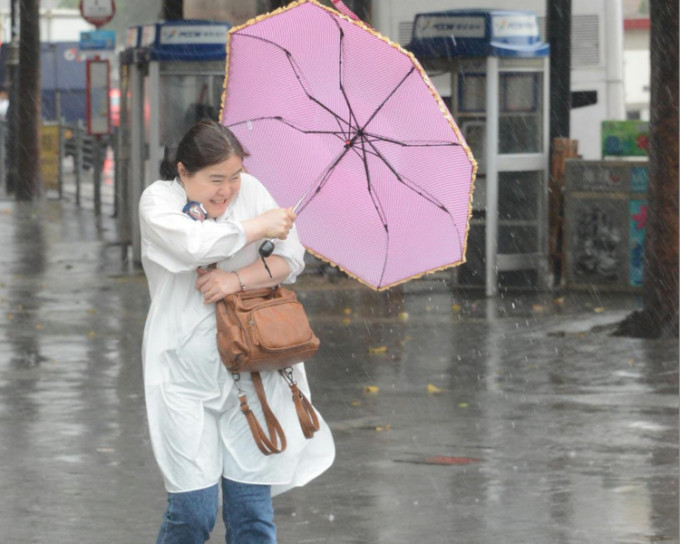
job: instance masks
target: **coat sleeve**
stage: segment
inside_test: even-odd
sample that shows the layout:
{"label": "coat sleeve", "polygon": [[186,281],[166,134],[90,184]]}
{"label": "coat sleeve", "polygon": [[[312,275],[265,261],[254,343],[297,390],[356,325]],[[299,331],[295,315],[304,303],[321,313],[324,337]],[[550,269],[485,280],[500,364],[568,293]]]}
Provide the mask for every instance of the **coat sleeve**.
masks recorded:
{"label": "coat sleeve", "polygon": [[140,201],[139,211],[142,240],[142,256],[175,273],[193,270],[199,266],[206,266],[231,256],[245,245],[245,236],[242,226],[236,222],[194,221],[181,211],[181,202],[177,203],[172,199],[145,190]]}
{"label": "coat sleeve", "polygon": [[[305,265],[304,260],[305,250],[298,237],[297,229],[294,225],[286,240],[274,240],[275,248],[273,254],[284,258],[288,264],[290,269],[290,273],[282,283],[294,283],[297,277],[303,270]],[[253,178],[252,179],[257,185],[259,194],[257,199],[258,207],[258,215],[270,209],[280,207],[265,187],[258,181]]]}

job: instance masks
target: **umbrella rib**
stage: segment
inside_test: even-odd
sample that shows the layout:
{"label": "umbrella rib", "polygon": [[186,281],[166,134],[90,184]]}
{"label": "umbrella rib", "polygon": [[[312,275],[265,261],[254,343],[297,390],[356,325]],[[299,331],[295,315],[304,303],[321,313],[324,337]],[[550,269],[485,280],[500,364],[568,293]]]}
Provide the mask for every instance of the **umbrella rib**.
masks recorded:
{"label": "umbrella rib", "polygon": [[345,141],[345,133],[342,131],[305,130],[296,126],[291,122],[279,116],[266,116],[253,119],[250,119],[230,124],[229,126],[233,127],[257,121],[270,120],[279,121],[304,134],[327,134],[336,136],[340,135],[342,140]]}
{"label": "umbrella rib", "polygon": [[352,123],[354,123],[354,127],[358,128],[359,124],[345,90],[343,82],[343,60],[344,32],[338,21],[329,12],[329,16],[331,20],[337,27],[339,34],[338,66],[338,77],[339,87],[342,95],[348,108],[349,113],[348,130],[347,138],[349,138],[349,134],[352,127]]}
{"label": "umbrella rib", "polygon": [[[283,51],[287,58],[290,64],[295,76],[299,83],[303,91],[310,100],[314,102],[333,116],[341,127],[342,130],[341,122],[343,121],[342,117],[337,114],[311,94],[303,82],[304,77],[300,69],[292,55],[289,51],[280,45],[268,39],[244,33],[239,35],[243,37],[252,38],[271,45]],[[347,132],[343,132],[346,138],[349,133],[349,126]]]}
{"label": "umbrella rib", "polygon": [[398,181],[403,184],[403,185],[443,211],[449,216],[452,222],[458,236],[459,247],[462,251],[463,244],[460,235],[460,231],[453,216],[443,203],[442,203],[435,197],[419,186],[415,183],[400,175],[396,170],[389,162],[371,142],[367,140],[367,142],[373,149],[378,156],[395,176]]}
{"label": "umbrella rib", "polygon": [[374,192],[372,188],[370,172],[368,165],[368,161],[366,157],[365,139],[361,137],[361,145],[363,153],[363,160],[367,183],[367,189],[377,213],[382,223],[385,230],[387,240],[386,243],[387,248],[385,254],[383,265],[378,285],[382,285],[387,265],[390,243],[390,235],[386,217],[384,210],[377,195]]}
{"label": "umbrella rib", "polygon": [[411,68],[402,79],[395,87],[386,97],[373,113],[360,130],[362,133],[365,129],[389,100],[396,92],[406,80],[415,70],[415,66],[412,66]]}
{"label": "umbrella rib", "polygon": [[390,138],[384,136],[366,132],[363,133],[368,137],[370,137],[371,141],[381,141],[398,145],[405,147],[444,147],[451,146],[453,147],[462,145],[458,142],[438,141],[435,140],[431,141],[419,141],[416,140],[412,141],[407,140],[401,141]]}

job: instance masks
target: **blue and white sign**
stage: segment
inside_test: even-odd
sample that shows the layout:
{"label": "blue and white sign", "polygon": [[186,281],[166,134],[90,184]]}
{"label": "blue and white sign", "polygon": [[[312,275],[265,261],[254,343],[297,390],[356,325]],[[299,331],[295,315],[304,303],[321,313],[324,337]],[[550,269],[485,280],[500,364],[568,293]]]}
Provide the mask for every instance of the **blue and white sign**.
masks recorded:
{"label": "blue and white sign", "polygon": [[454,16],[445,14],[441,15],[431,14],[433,15],[425,15],[416,19],[415,33],[414,35],[416,39],[435,38],[448,38],[453,36],[455,38],[484,38],[485,34],[485,18],[481,16]]}
{"label": "blue and white sign", "polygon": [[196,25],[192,26],[182,25],[176,26],[164,26],[160,27],[160,34],[159,45],[198,44],[226,44],[228,31],[228,26],[210,25]]}
{"label": "blue and white sign", "polygon": [[116,36],[115,31],[107,30],[96,30],[94,31],[81,31],[80,35],[79,50],[115,50]]}

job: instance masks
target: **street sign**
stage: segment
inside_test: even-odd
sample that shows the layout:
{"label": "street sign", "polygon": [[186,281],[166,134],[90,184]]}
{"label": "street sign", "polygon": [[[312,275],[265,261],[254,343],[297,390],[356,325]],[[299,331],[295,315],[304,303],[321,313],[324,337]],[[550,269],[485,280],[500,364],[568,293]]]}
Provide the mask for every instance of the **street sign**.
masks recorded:
{"label": "street sign", "polygon": [[112,20],[115,14],[115,4],[114,0],[80,0],[79,7],[82,17],[88,22],[94,25],[98,28]]}
{"label": "street sign", "polygon": [[115,31],[105,30],[98,30],[94,31],[84,31],[80,32],[80,37],[79,50],[114,50],[116,38]]}

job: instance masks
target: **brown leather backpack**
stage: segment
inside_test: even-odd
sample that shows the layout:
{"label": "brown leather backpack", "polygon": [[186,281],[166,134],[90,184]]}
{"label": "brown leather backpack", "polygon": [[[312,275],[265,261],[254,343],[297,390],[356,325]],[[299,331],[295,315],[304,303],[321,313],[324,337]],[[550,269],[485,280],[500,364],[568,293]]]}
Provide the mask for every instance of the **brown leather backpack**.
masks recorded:
{"label": "brown leather backpack", "polygon": [[[301,427],[306,438],[311,438],[319,428],[319,422],[315,410],[294,381],[290,365],[308,360],[317,352],[320,343],[310,326],[304,308],[292,291],[280,287],[248,290],[229,295],[216,303],[217,343],[222,362],[234,378],[239,394],[241,409],[247,419],[258,448],[266,455],[283,452],[286,447],[285,434],[268,404],[259,371],[278,370],[290,386]],[[256,418],[248,406],[245,393],[240,388],[240,372],[250,372],[262,407],[269,434],[264,432]]]}

